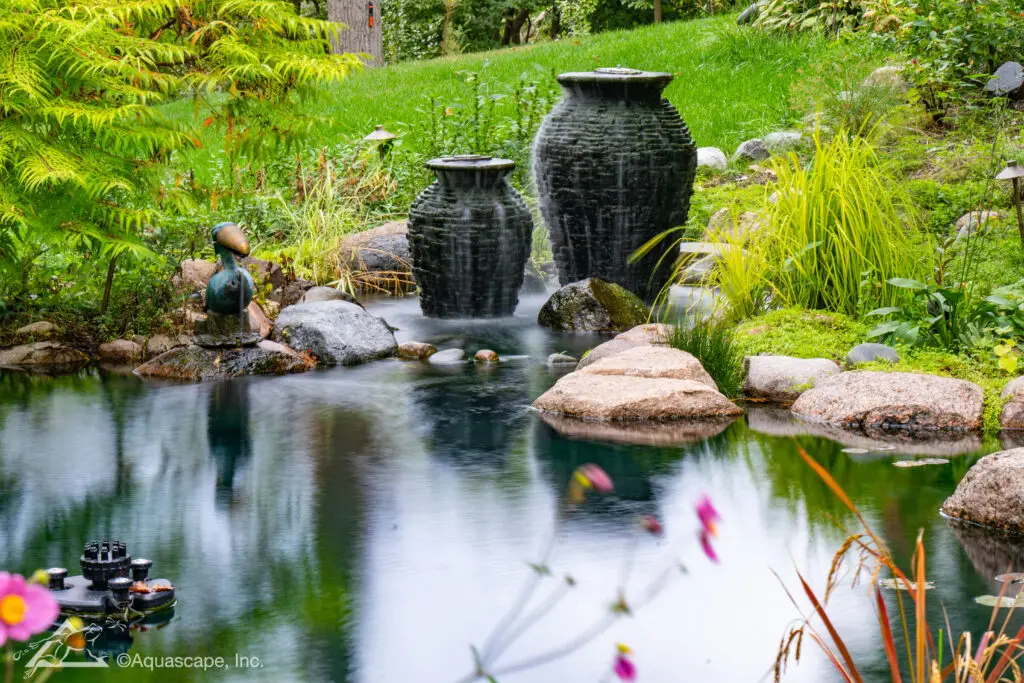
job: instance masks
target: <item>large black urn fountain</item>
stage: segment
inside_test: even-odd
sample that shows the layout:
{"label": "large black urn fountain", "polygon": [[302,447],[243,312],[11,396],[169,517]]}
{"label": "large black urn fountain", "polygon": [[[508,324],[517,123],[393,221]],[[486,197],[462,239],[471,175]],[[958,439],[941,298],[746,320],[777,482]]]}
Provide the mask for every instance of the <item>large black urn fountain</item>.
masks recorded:
{"label": "large black urn fountain", "polygon": [[437,181],[418,196],[409,211],[408,238],[415,280],[419,288],[422,312],[429,317],[495,317],[513,315],[518,301],[518,293],[523,283],[525,265],[530,253],[533,227],[530,212],[523,200],[506,178],[515,165],[513,161],[473,155],[432,159],[426,166],[437,174]]}
{"label": "large black urn fountain", "polygon": [[673,239],[665,240],[645,257],[632,265],[629,257],[653,237],[686,222],[696,167],[696,149],[688,128],[677,111],[661,94],[673,75],[616,68],[558,75],[565,96],[542,123],[534,148],[534,173],[541,202],[541,211],[549,229],[560,281],[563,285],[590,277],[616,282],[650,303],[669,280],[674,259],[669,253]]}

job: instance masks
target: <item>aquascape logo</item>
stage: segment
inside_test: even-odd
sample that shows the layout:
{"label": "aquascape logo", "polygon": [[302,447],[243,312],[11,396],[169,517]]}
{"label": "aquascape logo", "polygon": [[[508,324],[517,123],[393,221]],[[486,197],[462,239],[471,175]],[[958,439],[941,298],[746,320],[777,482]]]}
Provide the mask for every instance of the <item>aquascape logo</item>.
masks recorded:
{"label": "aquascape logo", "polygon": [[[79,619],[73,617],[64,621],[47,640],[34,643],[28,650],[39,648],[25,664],[25,678],[30,679],[41,670],[57,668],[108,668],[108,663],[98,656],[91,653],[88,646],[102,633],[102,628],[89,628]],[[16,657],[26,654],[27,650],[23,650]]]}

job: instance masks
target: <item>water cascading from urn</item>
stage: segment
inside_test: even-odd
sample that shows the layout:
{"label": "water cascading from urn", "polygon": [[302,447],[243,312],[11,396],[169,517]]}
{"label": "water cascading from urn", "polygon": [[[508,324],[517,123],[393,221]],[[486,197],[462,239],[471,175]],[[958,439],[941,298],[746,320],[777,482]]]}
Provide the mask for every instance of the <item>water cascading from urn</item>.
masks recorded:
{"label": "water cascading from urn", "polygon": [[554,258],[562,286],[591,276],[617,283],[651,303],[670,279],[675,258],[670,252],[674,240],[666,239],[640,260],[630,263],[630,257],[649,240],[686,222],[696,169],[696,149],[689,130],[676,109],[661,94],[674,77],[670,74],[616,68],[559,74],[564,97],[543,122],[534,145],[534,173],[542,214],[550,232]]}
{"label": "water cascading from urn", "polygon": [[510,316],[514,313],[531,248],[533,225],[530,213],[524,201],[507,180],[515,165],[513,161],[476,155],[464,155],[431,160],[426,166],[437,174],[437,180],[417,197],[409,212],[408,236],[413,273],[420,292],[421,309],[427,317],[450,318]]}

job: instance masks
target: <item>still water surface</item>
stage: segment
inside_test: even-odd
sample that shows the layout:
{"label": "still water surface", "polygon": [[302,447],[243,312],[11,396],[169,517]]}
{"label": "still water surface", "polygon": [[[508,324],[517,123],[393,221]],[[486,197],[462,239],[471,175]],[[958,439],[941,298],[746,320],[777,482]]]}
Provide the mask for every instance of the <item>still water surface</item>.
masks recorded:
{"label": "still water surface", "polygon": [[[552,351],[582,352],[598,340],[551,335],[533,325],[539,301],[525,301],[517,318],[495,322],[425,321],[412,300],[375,303],[373,308],[400,329],[397,336],[447,347],[494,348],[507,359],[500,367],[439,367],[390,361],[292,376],[195,385],[145,383],[131,376],[91,371],[55,379],[17,372],[0,375],[0,567],[23,572],[57,564],[76,570],[83,542],[103,536],[124,539],[133,555],[153,558],[155,575],[173,580],[180,598],[172,620],[161,629],[133,634],[131,654],[223,657],[226,665],[219,670],[112,668],[65,671],[56,680],[448,682],[470,672],[469,642],[480,644],[516,597],[553,528],[560,495],[576,465],[596,461],[615,479],[617,495],[591,502],[556,526],[551,578],[540,583],[536,605],[569,573],[577,584],[555,608],[511,646],[501,661],[512,663],[569,641],[603,616],[623,573],[623,556],[633,557],[626,593],[634,600],[678,558],[690,572],[673,578],[656,599],[574,654],[541,668],[500,678],[511,682],[598,681],[605,675],[617,640],[632,646],[642,682],[746,682],[769,680],[778,640],[796,612],[774,574],[795,589],[795,565],[820,589],[834,550],[845,536],[829,518],[851,523],[840,506],[797,456],[790,428],[779,414],[755,410],[710,439],[646,446],[562,436],[528,409],[531,401],[559,377],[543,363]],[[977,456],[999,444],[970,444],[946,465],[902,469],[891,465],[904,451],[851,455],[827,438],[796,437],[841,482],[905,565],[918,529],[924,529],[935,605],[941,600],[955,625],[982,630],[990,613],[972,597],[999,591],[991,576],[1016,564],[1024,554],[1013,544],[950,529],[936,510]],[[834,597],[834,619],[873,680],[885,681],[875,616],[862,588]],[[710,563],[696,546],[693,504],[707,491],[723,514],[719,564]],[[804,659],[784,680],[818,683],[837,680],[820,654],[805,646]],[[629,554],[635,514],[655,514],[665,524],[665,539],[641,538]]]}

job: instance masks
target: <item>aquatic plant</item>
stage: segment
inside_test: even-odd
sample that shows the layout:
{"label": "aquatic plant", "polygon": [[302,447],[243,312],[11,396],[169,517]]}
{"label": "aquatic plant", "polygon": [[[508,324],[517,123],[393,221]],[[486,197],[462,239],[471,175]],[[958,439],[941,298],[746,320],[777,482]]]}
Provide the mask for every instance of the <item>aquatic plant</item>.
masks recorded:
{"label": "aquatic plant", "polygon": [[[599,637],[622,617],[633,615],[657,596],[674,576],[688,571],[678,560],[672,560],[635,598],[627,595],[626,587],[633,567],[633,556],[639,535],[644,532],[657,536],[664,534],[661,522],[649,515],[638,516],[628,539],[613,599],[598,620],[561,644],[541,653],[513,662],[501,663],[500,658],[514,642],[553,610],[577,583],[572,576],[565,575],[534,611],[526,612],[527,606],[544,581],[555,575],[548,563],[553,553],[558,522],[564,521],[585,502],[589,494],[611,494],[614,489],[612,480],[602,468],[591,462],[578,467],[571,476],[565,498],[560,501],[556,514],[556,528],[551,531],[538,560],[529,564],[530,572],[522,589],[510,608],[498,622],[481,648],[472,645],[473,671],[459,679],[457,683],[468,683],[479,680],[496,681],[498,676],[504,676],[541,666],[572,654]],[[705,554],[713,561],[718,561],[712,542],[716,535],[720,516],[708,497],[704,496],[695,507],[699,528],[696,535]],[[619,680],[632,681],[636,679],[636,668],[631,659],[632,650],[619,643],[612,665],[612,672]]]}
{"label": "aquatic plant", "polygon": [[[923,543],[923,530],[917,534],[909,575],[900,568],[884,540],[875,532],[850,498],[824,467],[798,446],[797,451],[804,461],[860,523],[860,529],[849,534],[833,557],[823,596],[814,591],[801,573],[797,572],[801,590],[812,606],[811,614],[800,613],[799,619],[788,627],[781,640],[774,667],[774,680],[779,683],[790,659],[799,662],[804,637],[809,637],[824,654],[833,668],[848,683],[861,683],[865,680],[844,639],[837,629],[827,610],[829,597],[839,585],[842,569],[851,558],[855,559],[854,585],[864,569],[870,577],[868,584],[870,597],[874,605],[890,678],[895,683],[902,683],[904,670],[910,683],[1022,682],[1024,675],[1016,662],[1024,653],[1024,626],[1014,634],[1007,630],[1017,600],[1010,600],[1010,611],[997,632],[993,628],[1009,582],[995,601],[988,629],[978,640],[969,632],[962,632],[956,640],[947,619],[945,631],[951,660],[944,663],[943,629],[936,631],[928,624],[926,609],[926,554]],[[905,651],[906,669],[902,669],[894,632],[882,590],[882,572],[886,570],[892,574],[899,614],[899,626]],[[787,594],[799,611],[795,597],[786,589]],[[815,624],[819,620],[824,630]]]}
{"label": "aquatic plant", "polygon": [[719,391],[728,396],[737,396],[741,391],[745,375],[743,367],[744,355],[735,336],[733,327],[711,318],[690,321],[682,319],[672,327],[672,332],[667,343],[673,348],[687,352],[697,358],[718,386]]}

